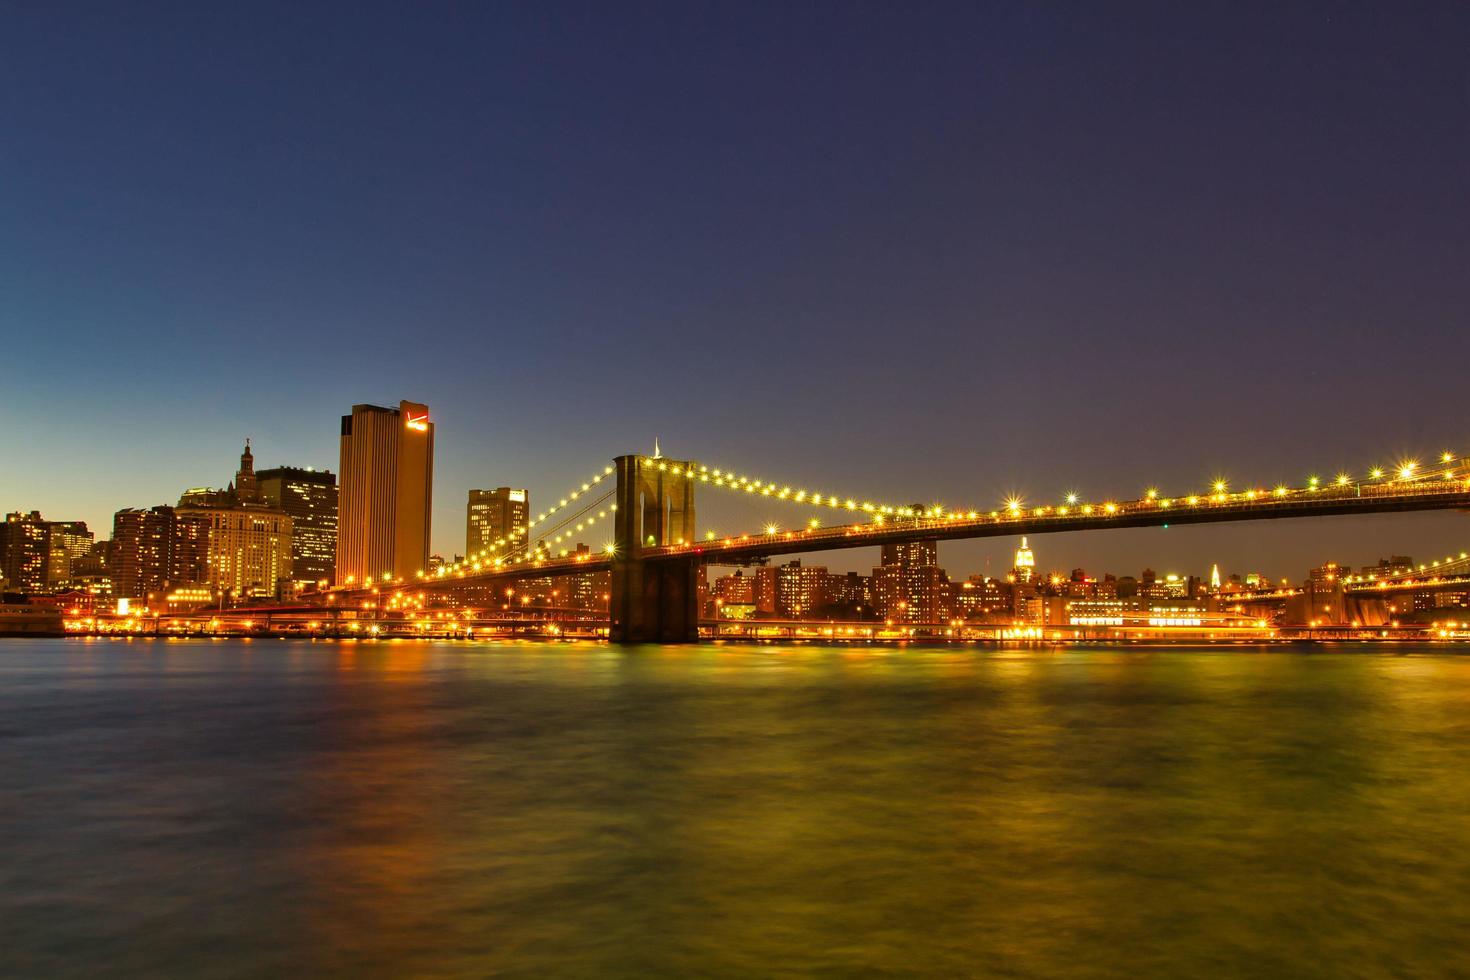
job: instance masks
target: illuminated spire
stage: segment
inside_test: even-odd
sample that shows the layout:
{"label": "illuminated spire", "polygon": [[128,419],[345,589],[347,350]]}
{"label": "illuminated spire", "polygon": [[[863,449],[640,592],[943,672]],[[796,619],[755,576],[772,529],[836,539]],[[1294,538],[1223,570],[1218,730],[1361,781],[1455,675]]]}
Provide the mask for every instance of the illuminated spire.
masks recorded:
{"label": "illuminated spire", "polygon": [[1028,544],[1027,538],[1023,536],[1021,544],[1015,553],[1014,567],[1013,571],[1017,581],[1029,581],[1034,577],[1035,557]]}
{"label": "illuminated spire", "polygon": [[1216,564],[1212,565],[1211,578],[1211,588],[1218,591],[1221,587],[1221,577],[1217,562]]}
{"label": "illuminated spire", "polygon": [[659,441],[656,436],[654,450],[652,458],[657,459],[663,458],[659,445]]}

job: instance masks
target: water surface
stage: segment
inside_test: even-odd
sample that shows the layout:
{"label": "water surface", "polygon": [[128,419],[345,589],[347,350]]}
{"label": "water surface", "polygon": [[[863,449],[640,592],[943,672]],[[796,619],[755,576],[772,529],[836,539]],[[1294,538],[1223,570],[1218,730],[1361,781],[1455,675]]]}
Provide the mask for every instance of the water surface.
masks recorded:
{"label": "water surface", "polygon": [[707,646],[624,650],[595,645],[73,639],[0,641],[0,975],[21,977],[594,976],[1400,977],[1470,975],[1470,658],[1445,647],[962,649]]}

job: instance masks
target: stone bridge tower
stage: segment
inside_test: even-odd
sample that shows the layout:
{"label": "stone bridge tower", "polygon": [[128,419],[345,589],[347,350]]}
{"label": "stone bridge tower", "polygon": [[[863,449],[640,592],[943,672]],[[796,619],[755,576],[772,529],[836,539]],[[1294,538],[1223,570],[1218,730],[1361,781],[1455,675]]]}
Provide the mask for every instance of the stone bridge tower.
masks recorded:
{"label": "stone bridge tower", "polygon": [[694,489],[698,467],[694,462],[638,455],[616,457],[615,553],[612,564],[610,608],[610,640],[623,643],[677,643],[698,641],[698,561],[694,556],[648,561],[642,556],[645,549],[696,541]]}

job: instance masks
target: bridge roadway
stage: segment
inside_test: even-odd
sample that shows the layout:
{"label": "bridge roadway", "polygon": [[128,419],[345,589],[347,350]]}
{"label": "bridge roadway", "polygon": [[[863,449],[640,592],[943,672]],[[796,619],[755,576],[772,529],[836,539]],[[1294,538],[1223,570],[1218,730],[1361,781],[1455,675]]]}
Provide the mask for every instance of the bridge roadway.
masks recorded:
{"label": "bridge roadway", "polygon": [[[705,564],[747,564],[782,555],[876,546],[918,539],[951,540],[1113,529],[1458,509],[1470,511],[1470,479],[1425,478],[1414,481],[1291,489],[1283,492],[1249,491],[1171,498],[1153,498],[1093,505],[1035,507],[940,517],[912,518],[742,536],[640,549],[638,558],[646,562],[689,561]],[[603,553],[516,563],[383,586],[384,590],[448,591],[518,579],[541,578],[605,571],[613,566],[614,556]],[[331,593],[349,601],[367,590]]]}
{"label": "bridge roadway", "polygon": [[937,518],[897,519],[888,522],[791,531],[643,549],[640,556],[649,561],[696,556],[708,564],[739,563],[780,555],[879,545],[917,539],[946,540],[1039,534],[1076,531],[1453,509],[1470,510],[1470,480],[1454,479],[1375,485],[1328,486],[1290,490],[1283,494],[1253,491],[1180,498],[1160,498],[1075,507],[1044,507]]}

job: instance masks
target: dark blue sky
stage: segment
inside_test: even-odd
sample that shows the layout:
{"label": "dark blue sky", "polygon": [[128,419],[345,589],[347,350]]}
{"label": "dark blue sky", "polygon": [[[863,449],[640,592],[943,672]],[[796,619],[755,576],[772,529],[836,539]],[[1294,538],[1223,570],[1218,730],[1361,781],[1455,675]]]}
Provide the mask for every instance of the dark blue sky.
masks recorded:
{"label": "dark blue sky", "polygon": [[[1095,497],[1196,489],[1217,474],[1260,485],[1470,445],[1464,378],[1470,333],[1470,5],[1388,4],[586,4],[10,5],[0,16],[0,309],[6,425],[0,431],[0,505],[109,526],[115,508],[173,501],[184,486],[225,482],[244,435],[254,436],[259,463],[336,466],[336,418],[355,402],[427,401],[437,418],[435,545],[462,547],[464,490],[512,481],[546,498],[616,453],[651,447],[767,476],[881,498],[991,507],[1009,492],[1052,502],[1073,487]],[[1460,515],[1053,538],[1038,551],[1043,566],[1208,568],[1299,574],[1309,562],[1470,547],[1470,524]],[[1006,544],[945,546],[953,573],[1004,563]],[[766,513],[710,510],[715,526],[755,526]]]}

